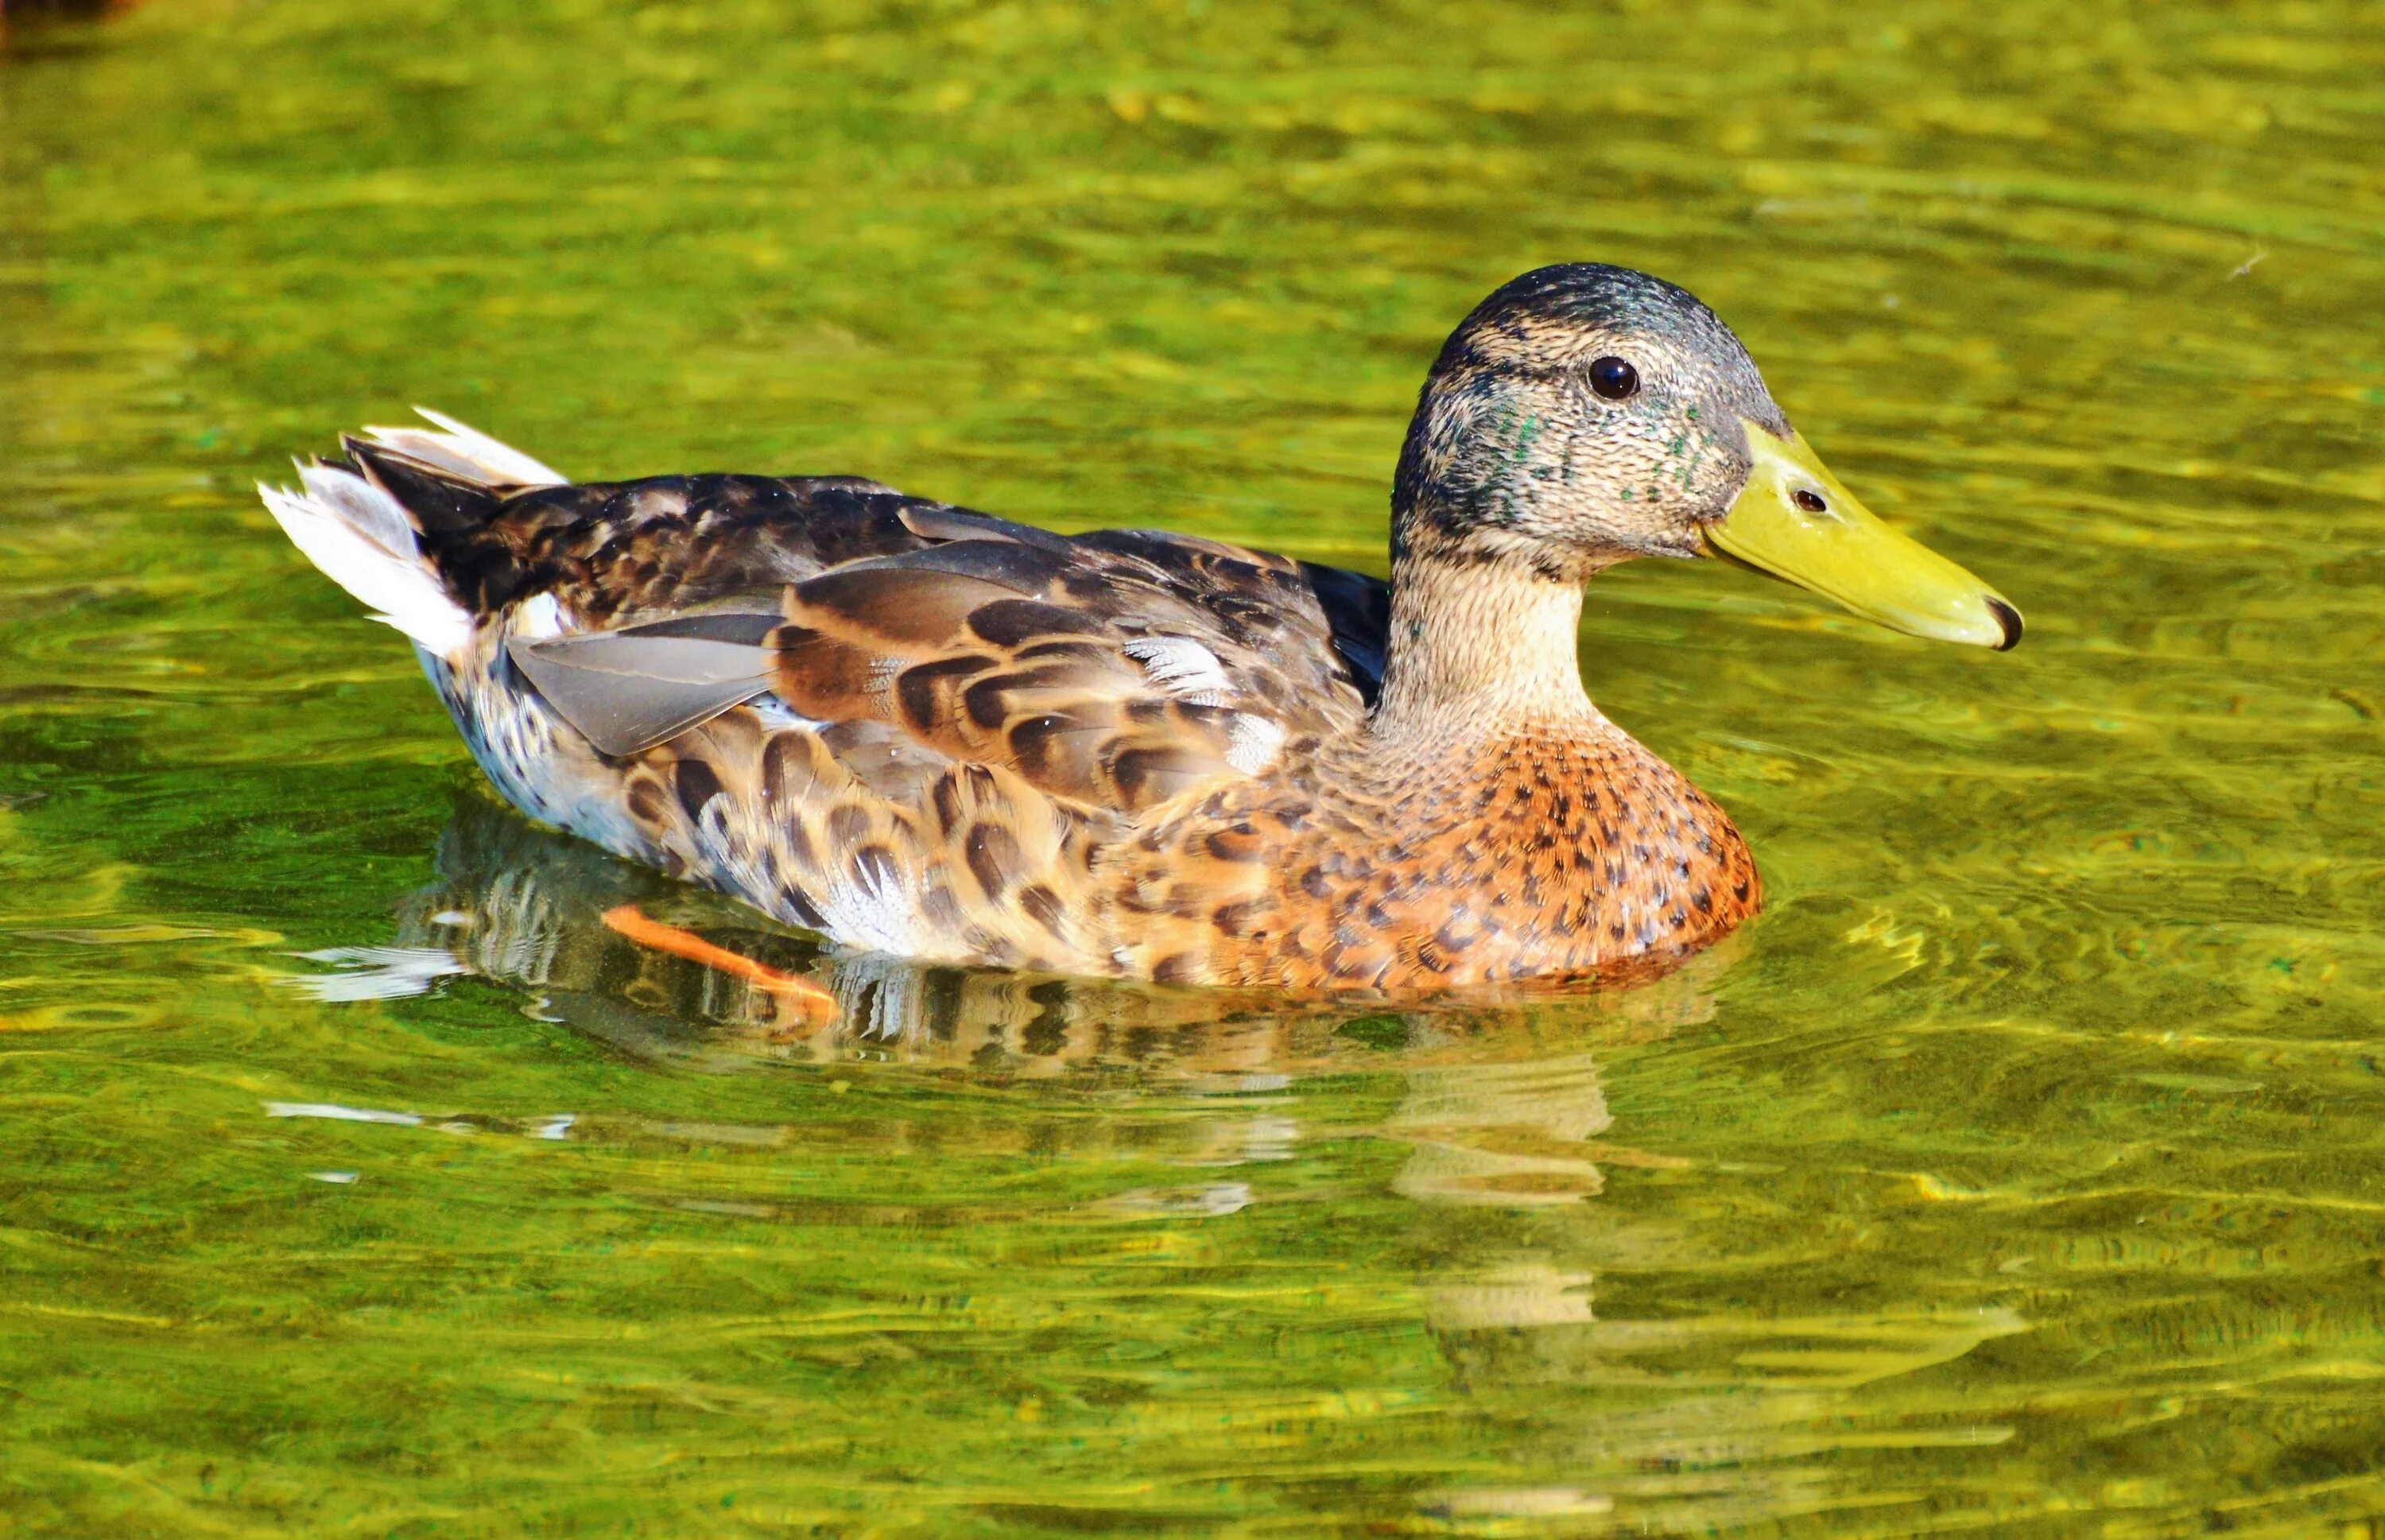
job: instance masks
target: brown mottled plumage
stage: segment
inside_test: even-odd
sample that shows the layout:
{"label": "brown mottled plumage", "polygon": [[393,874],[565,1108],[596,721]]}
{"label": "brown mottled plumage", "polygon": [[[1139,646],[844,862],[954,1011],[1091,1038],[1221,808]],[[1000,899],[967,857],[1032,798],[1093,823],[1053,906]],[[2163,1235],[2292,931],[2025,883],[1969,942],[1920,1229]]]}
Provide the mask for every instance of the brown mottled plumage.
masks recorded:
{"label": "brown mottled plumage", "polygon": [[[1577,266],[1530,273],[1489,298],[1452,337],[1425,386],[1394,493],[1392,583],[1186,535],[1129,530],[1065,537],[847,478],[679,477],[580,485],[466,428],[375,430],[268,503],[310,557],[418,641],[426,668],[491,779],[531,814],[857,948],[1001,966],[1189,983],[1416,989],[1592,970],[1710,944],[1758,908],[1761,889],[1742,838],[1717,805],[1600,714],[1581,691],[1575,651],[1583,582],[1630,555],[1693,555],[1750,476],[1746,424],[1790,430],[1729,329],[1683,292],[1622,269]],[[1626,354],[1637,367],[1633,394],[1616,400],[1584,372]]]}

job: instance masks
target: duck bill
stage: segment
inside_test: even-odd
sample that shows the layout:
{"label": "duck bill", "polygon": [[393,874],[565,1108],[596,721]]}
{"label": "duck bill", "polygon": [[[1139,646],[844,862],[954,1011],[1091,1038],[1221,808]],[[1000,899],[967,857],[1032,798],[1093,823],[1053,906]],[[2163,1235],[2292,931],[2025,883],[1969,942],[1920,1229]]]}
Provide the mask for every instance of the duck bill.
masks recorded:
{"label": "duck bill", "polygon": [[2020,641],[2023,619],[2010,602],[1959,565],[1893,531],[1861,505],[1825,467],[1800,433],[1784,440],[1752,420],[1744,424],[1754,464],[1746,485],[1723,520],[1704,533],[1710,553],[1825,595],[1857,615],[1908,634],[2008,650]]}

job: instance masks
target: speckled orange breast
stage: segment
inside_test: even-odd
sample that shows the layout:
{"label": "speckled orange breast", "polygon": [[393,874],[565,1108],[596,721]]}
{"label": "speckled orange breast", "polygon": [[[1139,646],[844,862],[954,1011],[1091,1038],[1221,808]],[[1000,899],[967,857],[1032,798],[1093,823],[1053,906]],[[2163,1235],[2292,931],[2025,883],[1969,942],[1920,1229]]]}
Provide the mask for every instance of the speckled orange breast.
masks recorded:
{"label": "speckled orange breast", "polygon": [[1711,944],[1761,907],[1760,884],[1743,841],[1723,810],[1673,769],[1609,723],[1536,728],[1442,750],[1403,753],[1363,767],[1341,766],[1320,788],[1280,788],[1222,826],[1206,808],[1189,841],[1144,841],[1155,908],[1186,922],[1172,928],[1178,950],[1148,963],[1155,977],[1191,982],[1414,990],[1579,972]]}

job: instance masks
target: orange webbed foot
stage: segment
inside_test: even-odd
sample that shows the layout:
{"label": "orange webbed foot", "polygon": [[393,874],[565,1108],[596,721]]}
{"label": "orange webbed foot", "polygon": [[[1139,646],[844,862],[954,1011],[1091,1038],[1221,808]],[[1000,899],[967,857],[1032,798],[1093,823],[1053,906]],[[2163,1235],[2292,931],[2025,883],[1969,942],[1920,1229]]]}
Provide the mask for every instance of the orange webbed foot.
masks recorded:
{"label": "orange webbed foot", "polygon": [[782,998],[808,1020],[824,1023],[834,1020],[840,1012],[835,996],[810,980],[775,969],[717,945],[690,932],[648,919],[634,903],[608,908],[601,917],[604,924],[631,943],[701,964],[746,982]]}

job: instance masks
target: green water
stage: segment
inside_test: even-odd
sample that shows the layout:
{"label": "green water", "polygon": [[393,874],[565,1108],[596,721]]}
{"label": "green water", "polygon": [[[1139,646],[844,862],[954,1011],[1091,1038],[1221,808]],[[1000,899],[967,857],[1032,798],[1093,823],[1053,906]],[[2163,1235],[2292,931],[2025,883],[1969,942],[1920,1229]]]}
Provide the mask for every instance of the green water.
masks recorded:
{"label": "green water", "polygon": [[[1663,1533],[2375,1535],[2385,1521],[2385,14],[2367,5],[1055,5],[165,0],[102,22],[17,25],[0,56],[0,1534],[1576,1534]],[[1222,1010],[1214,1001],[842,960],[494,808],[404,647],[288,548],[248,489],[345,427],[439,405],[571,471],[842,470],[1059,527],[1157,523],[1380,570],[1386,484],[1416,384],[1446,328],[1496,282],[1557,258],[1619,260],[1687,282],[1739,327],[1795,419],[1861,495],[2016,598],[2030,641],[2007,657],[1904,641],[1726,569],[1643,563],[1594,586],[1582,646],[1592,695],[1734,810],[1766,870],[1771,911],[1726,949],[1648,990],[1511,1011]],[[593,919],[624,897],[847,992],[840,1028],[793,1031],[731,981],[629,948]]]}

